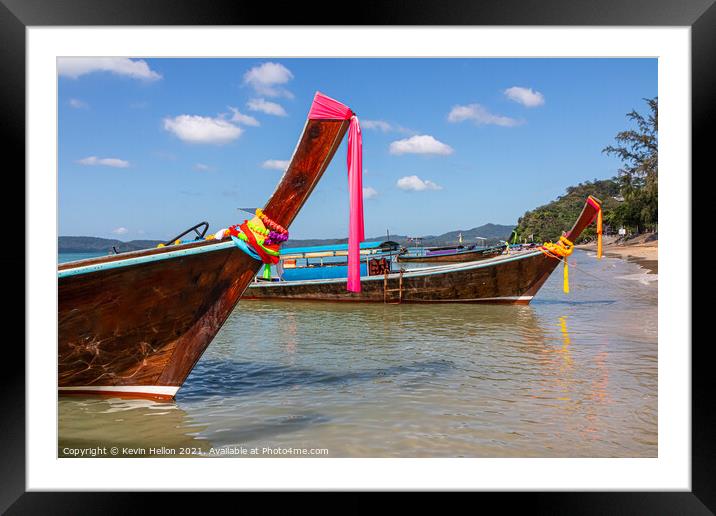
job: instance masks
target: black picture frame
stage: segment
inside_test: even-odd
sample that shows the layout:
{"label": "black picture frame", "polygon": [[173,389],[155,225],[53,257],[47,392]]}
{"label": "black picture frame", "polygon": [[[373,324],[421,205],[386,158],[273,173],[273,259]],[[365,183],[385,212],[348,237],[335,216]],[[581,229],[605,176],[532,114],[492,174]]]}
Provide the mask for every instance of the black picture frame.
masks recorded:
{"label": "black picture frame", "polygon": [[[426,0],[387,3],[365,2],[351,20],[337,4],[289,2],[272,6],[231,1],[109,0],[0,0],[0,103],[5,136],[3,144],[5,158],[15,156],[16,170],[25,170],[25,29],[30,26],[137,25],[332,25],[349,23],[357,25],[514,25],[551,26],[691,26],[692,58],[692,170],[705,170],[710,148],[708,127],[716,116],[716,0],[528,0],[448,1]],[[703,346],[692,346],[692,486],[691,492],[527,493],[508,493],[489,495],[529,504],[531,513],[568,514],[712,514],[716,507],[716,462],[712,434],[716,422],[707,351],[709,341]],[[27,493],[25,487],[25,352],[18,339],[7,339],[3,356],[0,428],[0,512],[11,514],[61,514],[128,513],[146,504],[133,493]],[[0,258],[7,273],[3,286],[13,299],[6,309],[24,312],[25,289],[26,255],[20,246]],[[19,232],[18,214],[24,211],[25,177],[6,175],[4,185],[20,206],[4,202],[5,220],[15,222],[14,233]],[[187,495],[162,496],[162,512],[167,512],[175,504],[186,504]],[[20,320],[19,314],[6,314],[7,321]],[[336,13],[317,20],[316,12]]]}

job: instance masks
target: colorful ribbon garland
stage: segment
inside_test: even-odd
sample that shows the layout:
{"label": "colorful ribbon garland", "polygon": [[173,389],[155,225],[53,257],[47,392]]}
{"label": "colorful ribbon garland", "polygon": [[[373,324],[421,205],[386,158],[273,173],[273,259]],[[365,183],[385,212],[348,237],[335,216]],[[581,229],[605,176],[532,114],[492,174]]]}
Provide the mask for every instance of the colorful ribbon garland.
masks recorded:
{"label": "colorful ribbon garland", "polygon": [[547,242],[538,248],[547,256],[563,261],[564,267],[563,287],[564,293],[569,293],[569,279],[568,262],[567,258],[573,253],[574,248],[574,244],[564,236],[561,236],[558,243]]}
{"label": "colorful ribbon garland", "polygon": [[[251,219],[225,229],[218,230],[215,234],[206,236],[206,240],[212,239],[221,240],[229,235],[237,247],[254,259],[261,261],[266,265],[263,272],[263,277],[270,279],[270,265],[279,263],[280,257],[279,246],[288,240],[289,236],[288,230],[268,217],[261,209],[256,209],[256,216]],[[188,242],[177,241],[173,243],[177,245]],[[164,247],[164,244],[160,244],[156,247]]]}
{"label": "colorful ribbon garland", "polygon": [[[250,220],[245,220],[243,224],[238,224],[216,233],[215,238],[220,239],[227,234],[231,236],[239,248],[246,252],[248,247],[252,252],[246,253],[268,265],[279,263],[280,258],[279,245],[288,240],[288,232],[285,228],[268,217],[261,209],[257,209],[255,217]],[[241,246],[238,242],[245,244]],[[267,274],[264,269],[264,276]]]}
{"label": "colorful ribbon garland", "polygon": [[[564,268],[563,289],[565,293],[569,293],[569,272],[568,257],[573,253],[574,245],[567,237],[562,235],[557,243],[548,242],[539,247],[539,248],[545,255],[559,260],[563,262]],[[603,212],[601,204],[597,199],[590,195],[587,199],[587,203],[596,209],[597,239],[597,255],[598,259],[602,259]],[[594,217],[589,223],[594,221]]]}

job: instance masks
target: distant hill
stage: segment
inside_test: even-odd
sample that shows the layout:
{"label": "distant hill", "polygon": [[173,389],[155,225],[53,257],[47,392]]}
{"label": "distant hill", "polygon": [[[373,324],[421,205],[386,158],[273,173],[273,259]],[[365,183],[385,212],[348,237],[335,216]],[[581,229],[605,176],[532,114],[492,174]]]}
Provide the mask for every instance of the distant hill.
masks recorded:
{"label": "distant hill", "polygon": [[[111,252],[114,245],[119,252],[124,252],[156,247],[162,241],[156,240],[135,240],[124,242],[119,240],[94,237],[76,236],[59,236],[58,241],[59,253],[70,253]],[[448,245],[457,243],[459,233],[462,233],[464,243],[475,243],[477,236],[488,239],[487,244],[495,243],[499,240],[507,240],[514,226],[490,224],[466,230],[457,230],[448,232],[441,235],[429,235],[421,237],[422,244],[426,246]],[[347,243],[347,238],[333,239],[309,239],[289,240],[285,247],[289,248]],[[407,235],[391,235],[389,239],[397,242],[402,245],[414,245]],[[388,239],[385,234],[371,238],[367,238],[366,241],[382,241]]]}
{"label": "distant hill", "polygon": [[489,223],[482,226],[466,230],[456,230],[437,236],[429,236],[423,237],[422,243],[427,246],[444,245],[452,244],[457,242],[461,232],[464,243],[476,243],[476,237],[486,238],[488,243],[495,243],[499,240],[506,240],[509,236],[515,226],[513,225],[502,225]]}
{"label": "distant hill", "polygon": [[[496,243],[500,240],[506,240],[509,236],[515,226],[488,223],[482,226],[465,230],[455,230],[439,235],[427,235],[419,237],[422,245],[427,246],[435,246],[456,244],[460,233],[462,233],[463,243],[475,243],[478,236],[487,239],[486,244],[491,244]],[[344,244],[348,242],[347,238],[340,239],[292,239],[288,241],[285,247],[289,248],[324,245]],[[386,235],[382,235],[366,238],[366,241],[378,241],[391,240],[406,246],[415,245],[414,240],[411,240],[411,236],[394,234]]]}
{"label": "distant hill", "polygon": [[114,239],[108,239],[95,237],[77,236],[59,236],[58,241],[59,253],[72,253],[111,252],[114,245],[119,252],[124,252],[156,247],[162,241],[154,240],[134,240],[127,242]]}

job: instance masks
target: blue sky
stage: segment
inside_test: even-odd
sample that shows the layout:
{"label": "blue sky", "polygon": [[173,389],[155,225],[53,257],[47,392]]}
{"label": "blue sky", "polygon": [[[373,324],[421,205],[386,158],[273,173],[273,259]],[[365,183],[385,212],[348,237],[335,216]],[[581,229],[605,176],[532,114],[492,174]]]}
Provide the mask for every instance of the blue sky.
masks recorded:
{"label": "blue sky", "polygon": [[[59,234],[131,239],[165,239],[204,219],[215,229],[240,222],[246,217],[235,208],[263,205],[273,191],[300,135],[314,93],[318,90],[352,107],[363,124],[366,237],[392,232],[417,236],[470,228],[487,223],[514,224],[523,213],[564,193],[566,187],[587,180],[615,176],[620,163],[600,152],[627,123],[626,112],[646,109],[642,99],[657,95],[657,59],[101,59],[58,60],[59,160]],[[347,237],[348,203],[345,142],[290,229],[293,238]]]}

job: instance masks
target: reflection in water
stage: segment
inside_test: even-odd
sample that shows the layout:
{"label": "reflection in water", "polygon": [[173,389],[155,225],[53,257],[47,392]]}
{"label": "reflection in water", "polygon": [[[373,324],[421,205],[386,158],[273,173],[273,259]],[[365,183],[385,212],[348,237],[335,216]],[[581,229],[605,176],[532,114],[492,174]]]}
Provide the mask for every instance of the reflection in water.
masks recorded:
{"label": "reflection in water", "polygon": [[567,351],[570,343],[570,339],[566,324],[566,316],[562,316],[559,318],[560,322],[561,331],[563,335],[564,346],[562,350]]}
{"label": "reflection in water", "polygon": [[242,301],[191,374],[174,403],[135,402],[97,398],[60,398],[60,445],[189,446],[206,449],[264,445],[298,448],[327,448],[331,457],[506,457],[510,456],[603,457],[652,457],[657,455],[657,283],[622,280],[617,288],[610,279],[638,274],[639,266],[616,259],[588,260],[577,252],[571,259],[597,278],[574,271],[570,295],[562,294],[561,275],[553,275],[530,306],[474,305],[396,305],[269,301]]}
{"label": "reflection in water", "polygon": [[569,392],[571,391],[570,386],[564,379],[571,379],[570,375],[573,362],[569,347],[571,342],[568,330],[566,324],[566,316],[559,317],[563,345],[558,350],[558,352],[561,357],[561,361],[558,378],[561,378],[561,389],[565,395],[561,399],[566,401],[570,401]]}
{"label": "reflection in water", "polygon": [[595,355],[593,360],[596,371],[594,378],[591,383],[591,399],[592,403],[585,417],[589,424],[583,429],[583,438],[598,439],[603,438],[604,430],[601,425],[598,408],[609,403],[608,396],[608,388],[609,376],[607,364],[608,358],[608,353],[605,349]]}
{"label": "reflection in water", "polygon": [[285,325],[283,329],[285,331],[283,332],[285,339],[285,350],[287,354],[292,354],[296,352],[297,341],[296,338],[296,324],[295,317],[289,314],[286,317]]}

